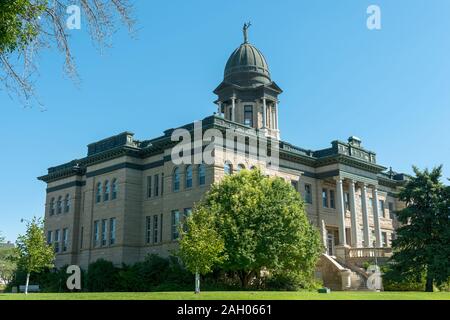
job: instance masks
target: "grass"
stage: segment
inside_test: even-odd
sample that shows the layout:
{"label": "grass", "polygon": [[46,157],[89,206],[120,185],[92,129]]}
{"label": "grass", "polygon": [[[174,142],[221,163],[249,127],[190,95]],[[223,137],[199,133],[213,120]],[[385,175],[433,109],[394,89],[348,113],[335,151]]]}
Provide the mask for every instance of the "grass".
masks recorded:
{"label": "grass", "polygon": [[450,300],[450,293],[446,292],[436,292],[432,293],[418,292],[333,292],[329,294],[321,294],[314,292],[288,292],[256,291],[240,292],[225,291],[221,292],[203,292],[199,295],[196,295],[192,292],[144,292],[140,293],[122,292],[94,293],[31,293],[27,295],[21,294],[14,294],[0,293],[0,300],[272,300],[371,300]]}

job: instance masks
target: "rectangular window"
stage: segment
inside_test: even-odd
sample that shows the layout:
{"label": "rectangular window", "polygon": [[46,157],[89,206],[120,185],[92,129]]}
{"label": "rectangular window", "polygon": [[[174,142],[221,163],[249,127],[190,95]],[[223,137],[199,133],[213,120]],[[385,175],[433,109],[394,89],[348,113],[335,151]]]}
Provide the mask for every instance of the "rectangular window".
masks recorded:
{"label": "rectangular window", "polygon": [[60,230],[55,230],[54,239],[54,247],[55,253],[58,253],[59,252],[60,240]]}
{"label": "rectangular window", "polygon": [[335,194],[334,190],[329,190],[330,202],[330,208],[334,208],[333,209],[335,208]]}
{"label": "rectangular window", "polygon": [[393,202],[389,202],[388,204],[389,214],[390,219],[394,219],[395,215],[394,208],[394,204]]}
{"label": "rectangular window", "polygon": [[154,177],[154,182],[155,196],[158,196],[159,194],[159,176],[157,173]]}
{"label": "rectangular window", "polygon": [[386,232],[382,232],[382,247],[387,247],[387,234]]}
{"label": "rectangular window", "polygon": [[107,239],[106,235],[107,229],[107,220],[105,219],[102,220],[101,231],[101,245],[104,246],[107,244],[106,239]]}
{"label": "rectangular window", "polygon": [[152,178],[153,177],[149,176],[147,178],[147,198],[151,198],[152,194]]}
{"label": "rectangular window", "polygon": [[52,231],[48,231],[47,234],[47,244],[49,244],[49,246],[52,242]]}
{"label": "rectangular window", "polygon": [[161,214],[160,217],[160,242],[162,242],[163,238],[162,239],[163,231],[163,214]]}
{"label": "rectangular window", "polygon": [[327,189],[323,189],[322,192],[322,198],[323,206],[324,208],[328,208],[328,194]]}
{"label": "rectangular window", "polygon": [[152,229],[151,220],[151,216],[147,216],[146,219],[146,243],[149,244],[151,243],[151,227]]}
{"label": "rectangular window", "polygon": [[114,245],[116,241],[116,218],[111,218],[110,221],[110,231],[109,235],[110,239],[110,245]]}
{"label": "rectangular window", "polygon": [[62,251],[65,252],[67,251],[68,245],[68,230],[69,229],[65,228],[63,230],[63,242]]}
{"label": "rectangular window", "polygon": [[95,247],[99,245],[99,221],[94,221],[94,245]]}
{"label": "rectangular window", "polygon": [[349,211],[351,210],[350,205],[350,194],[348,193],[344,193],[344,200],[345,206],[345,210],[349,210]]}
{"label": "rectangular window", "polygon": [[380,216],[386,218],[385,213],[385,204],[384,200],[379,200],[379,210]]}
{"label": "rectangular window", "polygon": [[253,106],[249,105],[245,105],[247,106],[244,106],[244,124],[248,126],[253,126]]}
{"label": "rectangular window", "polygon": [[153,243],[158,243],[158,215],[154,215],[153,218]]}
{"label": "rectangular window", "polygon": [[180,222],[180,214],[179,210],[173,210],[172,213],[172,240],[177,240],[179,237],[178,227]]}
{"label": "rectangular window", "polygon": [[162,173],[161,176],[161,196],[163,195],[164,191],[164,173]]}
{"label": "rectangular window", "polygon": [[186,220],[190,215],[191,217],[192,212],[192,208],[185,208],[183,214],[183,229],[186,233],[187,229],[187,224]]}
{"label": "rectangular window", "polygon": [[305,202],[311,204],[312,204],[312,188],[310,184],[305,184]]}
{"label": "rectangular window", "polygon": [[297,191],[298,191],[298,181],[294,180],[291,180],[291,184],[293,188]]}

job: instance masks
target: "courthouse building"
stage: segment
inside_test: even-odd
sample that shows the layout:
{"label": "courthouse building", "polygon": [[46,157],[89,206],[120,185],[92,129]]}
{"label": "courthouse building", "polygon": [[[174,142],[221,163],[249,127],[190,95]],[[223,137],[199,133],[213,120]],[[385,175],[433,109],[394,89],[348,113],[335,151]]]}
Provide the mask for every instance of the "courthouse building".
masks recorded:
{"label": "courthouse building", "polygon": [[[159,137],[142,141],[136,140],[131,132],[126,132],[89,144],[86,156],[49,169],[47,174],[38,178],[46,183],[45,226],[48,242],[54,244],[56,255],[56,267],[74,263],[84,268],[101,257],[117,264],[140,261],[151,252],[166,256],[177,246],[178,225],[214,182],[220,181],[224,175],[258,166],[266,174],[279,176],[291,182],[304,199],[309,220],[320,230],[326,251],[321,259],[317,274],[332,286],[334,282],[342,281],[334,286],[344,289],[356,288],[352,278],[361,278],[360,263],[376,256],[381,259],[389,255],[391,241],[395,235],[396,222],[393,213],[402,206],[394,196],[405,180],[405,176],[377,163],[376,153],[367,149],[359,138],[352,136],[345,141],[336,140],[322,150],[308,150],[281,139],[278,112],[282,112],[278,97],[283,91],[272,79],[267,61],[259,50],[247,41],[246,29],[244,42],[232,53],[226,65],[223,80],[214,91],[217,96],[213,114],[202,120],[202,131],[212,128],[223,132],[231,130],[237,137],[268,139],[279,146],[279,170],[266,168],[266,163],[249,152],[241,152],[231,148],[217,148],[213,164],[174,165],[170,152],[177,143],[170,140],[174,129],[167,130]],[[194,131],[194,122],[181,127],[190,131]]]}

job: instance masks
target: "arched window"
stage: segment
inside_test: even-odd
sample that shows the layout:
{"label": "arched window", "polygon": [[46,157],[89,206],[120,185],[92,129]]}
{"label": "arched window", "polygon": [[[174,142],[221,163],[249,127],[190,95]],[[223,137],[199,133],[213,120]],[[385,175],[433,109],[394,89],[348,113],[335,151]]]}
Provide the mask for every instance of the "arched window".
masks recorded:
{"label": "arched window", "polygon": [[237,169],[238,174],[241,170],[245,169],[245,166],[242,164],[238,164]]}
{"label": "arched window", "polygon": [[70,195],[68,194],[67,193],[65,198],[64,205],[64,212],[67,213],[70,211]]}
{"label": "arched window", "polygon": [[61,214],[62,212],[62,196],[60,196],[58,197],[57,206],[57,214]]}
{"label": "arched window", "polygon": [[173,191],[179,191],[180,187],[180,171],[178,167],[176,167],[173,172],[173,178],[172,176],[173,182]]}
{"label": "arched window", "polygon": [[49,210],[50,215],[54,215],[55,213],[55,198],[51,198]]}
{"label": "arched window", "polygon": [[113,200],[117,198],[118,188],[117,183],[117,179],[114,179],[112,182],[112,190],[111,199]]}
{"label": "arched window", "polygon": [[228,162],[225,162],[224,167],[224,171],[225,175],[231,175],[232,173],[232,164]]}
{"label": "arched window", "polygon": [[189,164],[186,168],[185,183],[185,187],[187,188],[191,188],[193,183],[192,182],[193,173],[192,170],[192,166],[190,165]]}
{"label": "arched window", "polygon": [[110,184],[108,180],[107,179],[104,183],[104,188],[103,201],[107,201],[109,200],[110,190]]}
{"label": "arched window", "polygon": [[102,187],[100,182],[97,183],[96,194],[96,201],[97,203],[101,202],[101,199]]}
{"label": "arched window", "polygon": [[206,169],[204,164],[200,164],[198,167],[198,173],[199,185],[205,185],[206,175]]}

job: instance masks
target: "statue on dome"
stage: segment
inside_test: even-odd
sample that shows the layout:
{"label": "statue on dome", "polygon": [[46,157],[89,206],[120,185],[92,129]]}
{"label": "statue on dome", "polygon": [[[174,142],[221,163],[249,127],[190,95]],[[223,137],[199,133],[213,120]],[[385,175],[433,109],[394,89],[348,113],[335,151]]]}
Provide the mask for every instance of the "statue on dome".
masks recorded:
{"label": "statue on dome", "polygon": [[248,30],[251,25],[251,22],[247,22],[249,23],[244,23],[243,29],[244,39],[244,43],[248,43]]}

